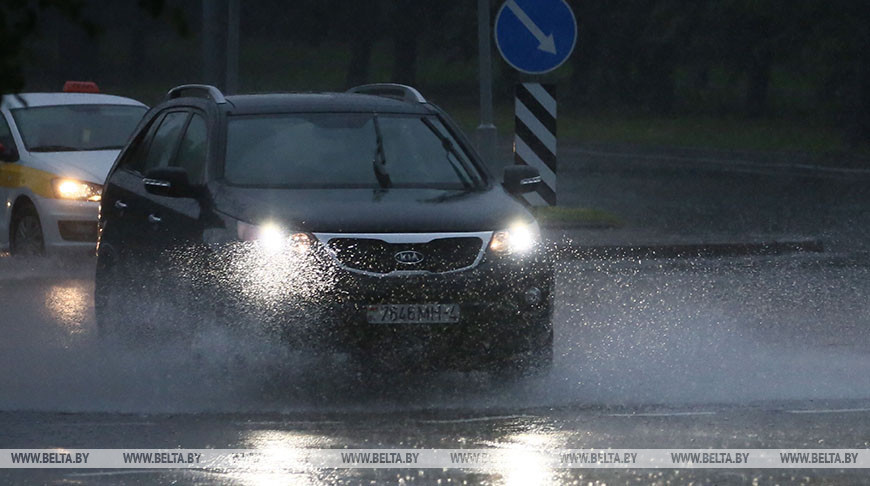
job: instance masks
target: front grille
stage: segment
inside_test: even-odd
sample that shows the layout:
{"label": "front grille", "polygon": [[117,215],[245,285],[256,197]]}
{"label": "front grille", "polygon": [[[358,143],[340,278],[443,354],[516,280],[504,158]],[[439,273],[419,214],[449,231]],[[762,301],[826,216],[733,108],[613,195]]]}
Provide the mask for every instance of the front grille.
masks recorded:
{"label": "front grille", "polygon": [[[390,243],[382,240],[369,238],[334,238],[328,241],[328,245],[339,262],[350,269],[379,274],[385,274],[397,271],[421,271],[440,273],[461,269],[473,265],[480,253],[483,243],[482,238],[462,236],[436,239],[425,243]],[[417,263],[401,263],[395,258],[399,252],[419,252],[423,259]]]}

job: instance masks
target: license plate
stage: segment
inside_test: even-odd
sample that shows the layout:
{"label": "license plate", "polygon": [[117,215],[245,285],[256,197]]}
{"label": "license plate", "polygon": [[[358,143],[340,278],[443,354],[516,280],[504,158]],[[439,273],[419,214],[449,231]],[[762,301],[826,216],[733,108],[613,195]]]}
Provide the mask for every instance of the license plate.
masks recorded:
{"label": "license plate", "polygon": [[367,305],[367,322],[374,324],[408,324],[421,323],[425,324],[442,323],[459,323],[460,313],[459,305],[455,304],[388,304],[384,305]]}

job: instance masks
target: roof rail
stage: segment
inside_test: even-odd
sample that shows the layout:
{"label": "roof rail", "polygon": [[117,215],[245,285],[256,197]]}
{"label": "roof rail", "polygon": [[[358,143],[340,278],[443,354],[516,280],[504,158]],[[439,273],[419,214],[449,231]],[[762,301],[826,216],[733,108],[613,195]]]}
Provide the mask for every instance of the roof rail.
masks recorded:
{"label": "roof rail", "polygon": [[350,93],[367,94],[377,96],[381,96],[411,103],[427,103],[427,101],[419,91],[412,87],[405,85],[393,83],[377,83],[358,86],[351,88],[346,92]]}
{"label": "roof rail", "polygon": [[222,92],[214,86],[201,84],[186,84],[170,89],[167,95],[167,99],[173,99],[186,96],[193,97],[208,98],[219,104],[223,104],[227,102]]}

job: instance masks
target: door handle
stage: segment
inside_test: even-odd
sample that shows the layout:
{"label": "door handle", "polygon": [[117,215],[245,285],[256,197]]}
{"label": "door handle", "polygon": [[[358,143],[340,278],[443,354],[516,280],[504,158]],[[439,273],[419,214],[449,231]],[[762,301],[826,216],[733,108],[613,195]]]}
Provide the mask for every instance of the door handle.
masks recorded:
{"label": "door handle", "polygon": [[154,214],[150,214],[149,213],[148,218],[149,223],[156,224],[161,222],[162,218]]}
{"label": "door handle", "polygon": [[114,207],[118,209],[123,209],[127,208],[127,204],[120,200],[116,200],[114,203]]}

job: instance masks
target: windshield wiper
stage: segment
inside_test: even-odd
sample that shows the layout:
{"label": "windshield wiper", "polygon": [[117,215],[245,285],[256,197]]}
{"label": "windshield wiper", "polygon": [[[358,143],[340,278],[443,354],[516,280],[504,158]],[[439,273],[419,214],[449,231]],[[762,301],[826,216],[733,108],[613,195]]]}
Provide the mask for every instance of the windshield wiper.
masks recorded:
{"label": "windshield wiper", "polygon": [[[474,178],[473,173],[458,152],[453,142],[441,132],[438,129],[430,119],[424,117],[420,119],[439,139],[442,143],[442,145],[446,152],[446,157],[452,168],[465,187],[469,188],[475,185],[470,179]],[[453,157],[451,160],[451,154]]]}
{"label": "windshield wiper", "polygon": [[49,152],[72,151],[81,151],[81,148],[61,145],[41,145],[37,146],[28,148],[28,151],[33,152]]}
{"label": "windshield wiper", "polygon": [[373,169],[379,184],[382,188],[388,188],[392,186],[392,183],[388,172],[386,168],[386,161],[382,135],[377,114],[375,113],[373,117],[374,128],[376,135],[376,151],[373,160]]}

